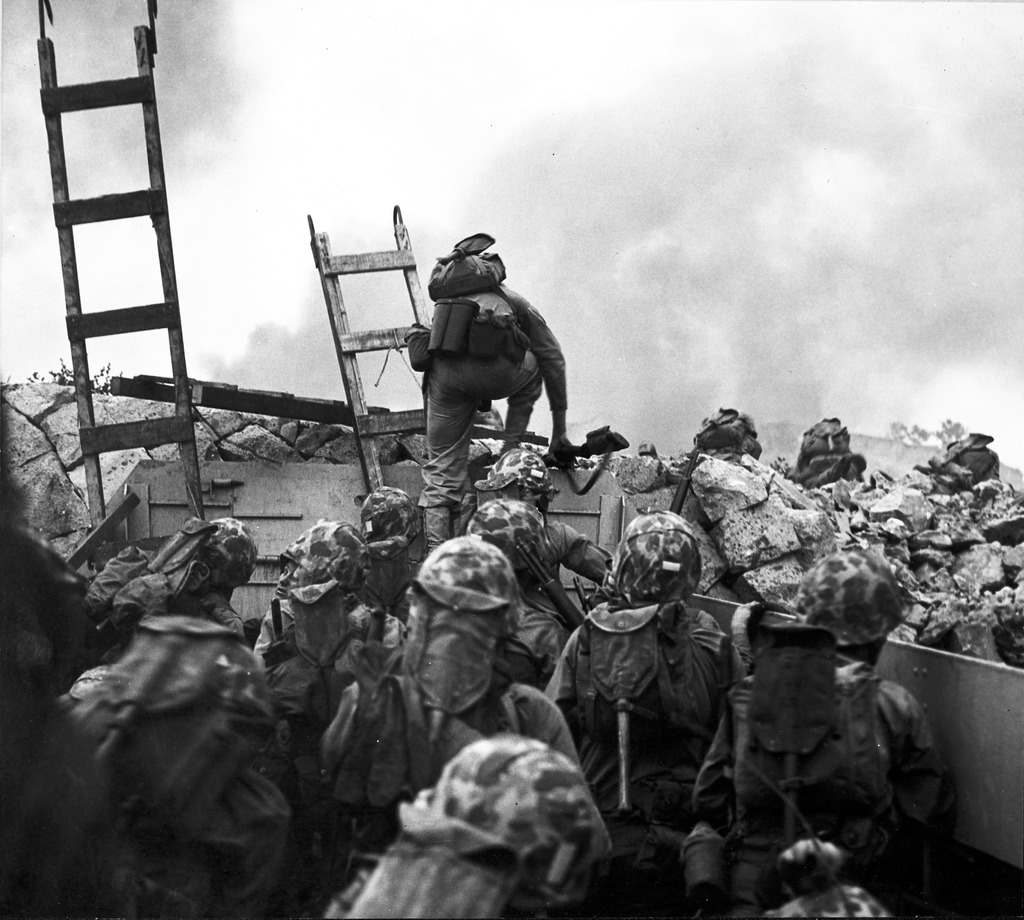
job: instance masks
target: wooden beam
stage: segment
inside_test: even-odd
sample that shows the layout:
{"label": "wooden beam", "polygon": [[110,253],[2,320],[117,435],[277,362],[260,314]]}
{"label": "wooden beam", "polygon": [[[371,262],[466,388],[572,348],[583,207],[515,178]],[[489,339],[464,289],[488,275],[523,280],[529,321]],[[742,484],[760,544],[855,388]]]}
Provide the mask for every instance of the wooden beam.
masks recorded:
{"label": "wooden beam", "polygon": [[149,78],[130,78],[41,89],[41,98],[44,115],[51,115],[100,108],[112,107],[153,101],[154,97],[153,80]]}
{"label": "wooden beam", "polygon": [[180,327],[180,318],[177,305],[169,303],[160,303],[98,312],[87,314],[68,315],[66,319],[69,340],[78,341],[97,337],[130,333],[161,328]]}
{"label": "wooden beam", "polygon": [[149,448],[171,443],[187,442],[195,438],[192,420],[176,416],[168,416],[160,418],[86,428],[80,428],[79,433],[83,455],[93,455],[134,448]]}
{"label": "wooden beam", "polygon": [[328,277],[338,275],[385,271],[412,268],[416,266],[414,254],[409,250],[395,250],[360,254],[329,256],[323,260],[323,275]]}
{"label": "wooden beam", "polygon": [[351,333],[339,336],[341,350],[347,354],[361,353],[405,347],[404,338],[406,334],[412,327],[406,326]]}
{"label": "wooden beam", "polygon": [[[277,417],[289,418],[331,424],[353,425],[354,417],[350,407],[345,402],[297,397],[288,393],[242,389],[231,385],[190,380],[193,405]],[[111,394],[165,402],[174,402],[174,385],[165,379],[143,376],[133,378],[111,377]]]}
{"label": "wooden beam", "polygon": [[160,189],[147,189],[138,191],[101,196],[93,198],[55,202],[53,206],[56,227],[66,227],[80,224],[123,219],[141,216],[149,216],[167,213],[166,193]]}
{"label": "wooden beam", "polygon": [[113,534],[120,524],[140,502],[140,496],[134,492],[129,492],[122,500],[84,539],[75,549],[67,560],[69,566],[76,570],[82,566],[101,544],[105,543]]}
{"label": "wooden beam", "polygon": [[390,433],[398,434],[425,431],[425,418],[423,410],[409,410],[373,415],[362,415],[358,417],[358,430],[365,438]]}

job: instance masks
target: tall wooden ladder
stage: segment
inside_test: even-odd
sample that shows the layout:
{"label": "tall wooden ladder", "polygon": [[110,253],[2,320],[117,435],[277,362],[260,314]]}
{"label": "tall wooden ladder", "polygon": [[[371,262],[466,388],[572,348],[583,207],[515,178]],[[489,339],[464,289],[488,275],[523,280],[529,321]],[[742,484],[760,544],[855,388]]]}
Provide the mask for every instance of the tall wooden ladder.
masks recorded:
{"label": "tall wooden ladder", "polygon": [[421,409],[397,412],[369,413],[357,362],[359,353],[402,348],[409,326],[352,332],[341,289],[340,278],[345,275],[398,270],[403,271],[415,322],[424,325],[429,323],[409,234],[397,204],[393,211],[393,223],[397,250],[349,255],[333,255],[328,234],[315,232],[312,216],[308,220],[314,261],[319,272],[347,399],[353,413],[353,431],[367,488],[372,490],[384,485],[376,439],[383,435],[415,432],[425,430],[425,412]]}
{"label": "tall wooden ladder", "polygon": [[[134,28],[138,77],[64,86],[58,86],[53,42],[46,36],[41,0],[38,51],[41,81],[41,101],[46,124],[54,202],[53,207],[62,264],[67,329],[71,347],[81,443],[91,520],[95,530],[106,518],[100,457],[105,452],[178,443],[189,507],[194,515],[203,517],[200,475],[192,416],[192,402],[185,361],[171,239],[153,71],[156,42],[154,21],[155,3],[149,0],[150,25]],[[158,329],[167,329],[175,394],[175,415],[112,425],[96,425],[86,343],[89,338]],[[74,227],[81,224],[124,219],[150,215],[155,230],[164,302],[83,314],[75,250]],[[69,193],[62,124],[64,113],[141,103],[151,187],[142,190],[84,199],[72,199]]]}

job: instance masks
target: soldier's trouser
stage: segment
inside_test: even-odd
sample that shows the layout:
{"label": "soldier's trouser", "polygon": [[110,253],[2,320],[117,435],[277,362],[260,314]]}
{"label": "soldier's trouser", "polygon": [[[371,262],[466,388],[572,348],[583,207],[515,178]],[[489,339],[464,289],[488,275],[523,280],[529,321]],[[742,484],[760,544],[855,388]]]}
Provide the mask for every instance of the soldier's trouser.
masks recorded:
{"label": "soldier's trouser", "polygon": [[482,400],[507,398],[509,402],[509,424],[515,426],[515,435],[525,431],[532,409],[542,390],[542,381],[535,357],[528,352],[522,363],[516,366],[504,358],[482,360],[464,356],[453,358],[435,358],[427,379],[427,426],[428,460],[423,468],[424,488],[418,504],[425,509],[445,507],[454,511],[458,509],[467,484],[471,430],[477,407]]}
{"label": "soldier's trouser", "polygon": [[226,789],[211,812],[209,821],[203,829],[200,841],[212,849],[219,858],[210,915],[226,917],[256,917],[262,915],[269,895],[277,882],[278,870],[284,854],[290,813],[288,804],[276,786],[250,768],[246,768]]}

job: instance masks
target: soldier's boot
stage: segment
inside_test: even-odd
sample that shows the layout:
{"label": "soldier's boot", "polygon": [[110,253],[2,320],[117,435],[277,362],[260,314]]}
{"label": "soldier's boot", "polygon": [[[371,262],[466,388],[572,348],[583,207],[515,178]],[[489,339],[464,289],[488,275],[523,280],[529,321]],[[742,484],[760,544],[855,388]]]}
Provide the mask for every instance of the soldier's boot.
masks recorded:
{"label": "soldier's boot", "polygon": [[423,514],[423,527],[425,546],[425,551],[428,555],[435,548],[452,537],[451,517],[452,509],[446,506],[424,507]]}

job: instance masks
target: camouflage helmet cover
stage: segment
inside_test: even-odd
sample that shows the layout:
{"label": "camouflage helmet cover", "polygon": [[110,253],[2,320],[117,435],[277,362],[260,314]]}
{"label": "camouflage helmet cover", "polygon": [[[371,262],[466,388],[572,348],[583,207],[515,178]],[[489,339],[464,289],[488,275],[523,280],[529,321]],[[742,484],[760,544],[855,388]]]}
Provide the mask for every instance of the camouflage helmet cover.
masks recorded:
{"label": "camouflage helmet cover", "polygon": [[634,606],[685,599],[695,590],[700,580],[701,560],[698,543],[689,525],[681,516],[667,511],[658,511],[639,516],[630,522],[614,555],[610,575],[611,584],[615,593]]}
{"label": "camouflage helmet cover", "polygon": [[478,612],[492,611],[518,604],[518,589],[514,574],[505,556],[495,547],[475,536],[464,536],[449,540],[434,549],[423,562],[413,583],[435,601],[445,606]]}
{"label": "camouflage helmet cover", "polygon": [[878,554],[857,548],[840,551],[819,561],[805,575],[798,590],[795,602],[797,610],[808,624],[825,627],[835,634],[837,645],[844,646],[864,644],[885,637],[902,621],[904,606],[899,585],[889,563]]}
{"label": "camouflage helmet cover", "polygon": [[347,592],[357,591],[364,583],[369,563],[367,547],[357,529],[349,524],[321,519],[286,548],[281,555],[283,563],[289,561],[295,564],[294,570],[287,572],[279,582],[279,589],[289,592],[321,586],[327,590],[336,586]]}
{"label": "camouflage helmet cover", "polygon": [[488,474],[487,479],[475,481],[475,487],[482,491],[497,491],[517,482],[520,488],[536,494],[550,496],[557,491],[552,484],[549,472],[543,460],[537,453],[522,447],[514,447],[505,452],[496,462]]}
{"label": "camouflage helmet cover", "polygon": [[526,502],[507,498],[499,498],[480,506],[469,521],[466,530],[467,534],[475,535],[501,550],[516,570],[526,569],[526,564],[517,552],[517,547],[523,545],[535,547],[542,558],[549,556],[543,518],[537,510]]}
{"label": "camouflage helmet cover", "polygon": [[400,489],[388,486],[381,486],[367,496],[361,507],[360,515],[365,541],[371,542],[394,537],[404,537],[411,541],[418,534],[418,517],[417,508],[408,494]]}
{"label": "camouflage helmet cover", "polygon": [[200,553],[200,558],[210,569],[210,587],[235,588],[245,584],[250,580],[255,569],[257,558],[257,549],[249,526],[237,519],[228,517],[214,520],[216,529]]}
{"label": "camouflage helmet cover", "polygon": [[579,767],[561,753],[536,740],[510,735],[499,735],[470,744],[448,762],[435,788],[422,791],[415,802],[400,805],[400,818],[405,836],[424,843],[440,843],[465,856],[498,848],[512,852],[517,860],[519,883],[511,904],[525,910],[570,904],[584,899],[592,867],[608,853],[610,846],[607,832]]}

